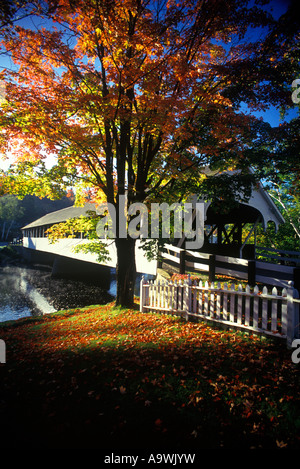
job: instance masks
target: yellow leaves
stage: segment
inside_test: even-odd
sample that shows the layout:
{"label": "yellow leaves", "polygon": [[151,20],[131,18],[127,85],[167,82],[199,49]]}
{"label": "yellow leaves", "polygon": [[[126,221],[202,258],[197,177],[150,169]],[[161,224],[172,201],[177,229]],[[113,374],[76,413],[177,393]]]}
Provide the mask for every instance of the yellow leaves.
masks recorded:
{"label": "yellow leaves", "polygon": [[101,37],[102,34],[102,30],[101,29],[96,27],[95,30],[96,35],[99,37]]}
{"label": "yellow leaves", "polygon": [[143,51],[144,49],[144,45],[142,44],[136,44],[135,47],[136,51]]}
{"label": "yellow leaves", "polygon": [[93,219],[88,218],[81,215],[80,217],[73,219],[69,219],[64,222],[55,224],[50,227],[46,232],[48,239],[52,243],[62,238],[73,238],[77,237],[81,232],[84,237],[90,232],[94,230],[95,223]]}
{"label": "yellow leaves", "polygon": [[106,56],[102,58],[102,63],[105,69],[107,69],[112,66],[114,66],[114,61],[112,57],[110,56]]}

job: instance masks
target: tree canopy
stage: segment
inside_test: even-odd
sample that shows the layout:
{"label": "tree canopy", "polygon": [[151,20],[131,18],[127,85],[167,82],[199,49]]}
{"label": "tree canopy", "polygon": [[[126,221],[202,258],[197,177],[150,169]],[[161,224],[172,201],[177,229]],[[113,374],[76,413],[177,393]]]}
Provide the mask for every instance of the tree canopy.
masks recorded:
{"label": "tree canopy", "polygon": [[[31,15],[26,21],[16,21],[10,29],[3,28],[2,46],[15,66],[11,69],[7,68],[0,74],[6,85],[6,101],[1,105],[0,120],[1,129],[0,142],[1,152],[12,155],[15,163],[2,178],[1,191],[21,194],[30,193],[42,196],[59,195],[66,187],[75,186],[78,200],[88,199],[100,203],[105,200],[118,208],[119,195],[126,194],[128,203],[158,200],[184,200],[189,193],[206,190],[210,196],[221,192],[208,180],[203,169],[208,166],[219,171],[239,169],[241,183],[226,192],[229,201],[236,189],[248,191],[253,178],[269,171],[273,164],[270,149],[270,127],[246,111],[264,110],[270,105],[286,107],[291,104],[291,84],[299,54],[296,25],[291,26],[290,12],[275,20],[262,1],[233,0],[229,1],[176,0],[37,0],[25,4]],[[134,257],[134,240],[116,240],[124,296],[121,303],[130,303],[133,294],[134,262],[128,263],[128,256]],[[49,169],[44,162],[49,155],[55,155],[55,164]],[[127,259],[121,260],[123,250],[128,250]],[[250,165],[258,171],[249,173]]]}

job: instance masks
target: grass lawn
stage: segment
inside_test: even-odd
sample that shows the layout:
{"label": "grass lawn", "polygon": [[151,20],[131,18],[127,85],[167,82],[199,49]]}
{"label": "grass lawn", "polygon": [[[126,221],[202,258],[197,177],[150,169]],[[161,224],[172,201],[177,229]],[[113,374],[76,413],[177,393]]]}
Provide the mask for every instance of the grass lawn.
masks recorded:
{"label": "grass lawn", "polygon": [[176,317],[116,308],[111,304],[50,314],[37,318],[28,318],[0,325],[0,338],[6,342],[6,363],[0,364],[1,384],[0,414],[2,433],[1,440],[2,448],[37,449],[60,448],[92,448],[118,450],[133,448],[155,451],[166,449],[178,452],[193,449],[300,448],[299,383],[299,366],[291,361],[291,350],[287,350],[286,345],[254,335],[224,330],[202,323],[185,322]]}

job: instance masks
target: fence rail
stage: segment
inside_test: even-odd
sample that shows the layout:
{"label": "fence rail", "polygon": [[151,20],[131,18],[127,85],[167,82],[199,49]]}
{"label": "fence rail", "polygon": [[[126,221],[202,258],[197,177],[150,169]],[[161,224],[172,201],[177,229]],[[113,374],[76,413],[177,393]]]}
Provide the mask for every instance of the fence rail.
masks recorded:
{"label": "fence rail", "polygon": [[265,284],[280,287],[290,287],[292,281],[295,288],[299,289],[300,283],[300,268],[291,266],[280,265],[256,260],[250,260],[211,254],[186,250],[173,246],[169,244],[165,244],[161,255],[164,262],[177,268],[182,274],[187,270],[193,272],[199,271],[208,273],[210,282],[215,281],[215,274],[225,275],[248,281],[249,285],[254,285],[259,282]]}
{"label": "fence rail", "polygon": [[255,248],[255,257],[260,260],[264,260],[268,262],[271,262],[279,264],[284,265],[300,266],[300,251],[295,251],[281,250],[273,248],[257,246]]}
{"label": "fence rail", "polygon": [[140,311],[150,311],[163,312],[182,315],[186,320],[191,316],[235,327],[281,338],[286,340],[289,347],[294,339],[299,337],[299,296],[298,291],[292,288],[283,288],[281,293],[274,286],[270,293],[266,286],[260,291],[257,285],[252,290],[249,285],[245,287],[232,285],[196,282],[192,283],[189,277],[185,282],[174,282],[146,281],[142,278],[140,286]]}

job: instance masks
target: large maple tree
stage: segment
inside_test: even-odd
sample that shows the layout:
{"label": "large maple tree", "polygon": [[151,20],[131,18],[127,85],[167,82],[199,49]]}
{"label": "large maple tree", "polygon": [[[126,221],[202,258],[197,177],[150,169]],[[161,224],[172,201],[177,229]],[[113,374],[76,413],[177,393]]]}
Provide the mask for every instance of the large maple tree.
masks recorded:
{"label": "large maple tree", "polygon": [[[9,30],[4,29],[2,45],[14,66],[1,74],[6,83],[6,99],[1,108],[1,152],[9,151],[15,162],[2,180],[2,190],[22,195],[29,193],[44,196],[58,194],[68,186],[75,186],[77,193],[99,204],[105,200],[115,206],[118,215],[120,195],[127,195],[127,203],[183,199],[203,181],[203,167],[210,165],[218,169],[237,168],[247,179],[250,163],[262,167],[268,159],[268,152],[249,151],[254,141],[263,140],[262,126],[256,118],[240,111],[242,101],[254,110],[262,110],[269,104],[286,104],[287,92],[275,70],[283,60],[285,52],[278,35],[269,41],[276,22],[263,6],[267,2],[240,0],[79,0],[36,0],[25,5],[32,15],[24,22],[15,22]],[[115,238],[117,253],[117,304],[132,305],[135,274],[135,238]],[[56,155],[55,163],[50,169],[44,164],[48,155]]]}

